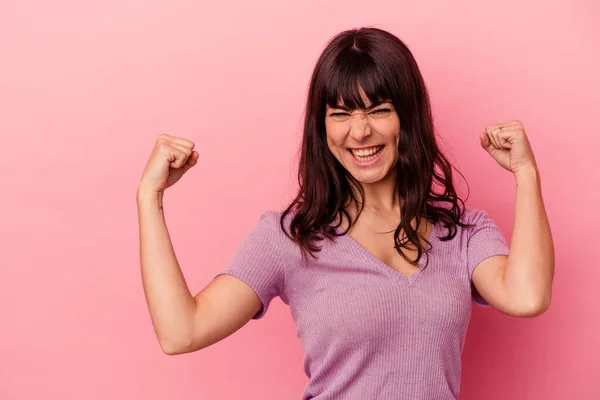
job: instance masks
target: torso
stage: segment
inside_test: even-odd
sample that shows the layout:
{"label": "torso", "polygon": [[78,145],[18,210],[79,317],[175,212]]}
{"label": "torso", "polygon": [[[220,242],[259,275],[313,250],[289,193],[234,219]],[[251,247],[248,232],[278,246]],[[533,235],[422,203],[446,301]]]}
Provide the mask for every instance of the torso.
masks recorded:
{"label": "torso", "polygon": [[[318,257],[303,258],[298,244],[281,231],[281,213],[268,212],[249,235],[223,273],[229,273],[242,279],[258,293],[265,311],[273,297],[278,296],[289,306],[303,350],[303,368],[309,380],[301,398],[338,399],[344,398],[363,399],[387,398],[456,400],[459,394],[462,350],[471,313],[472,285],[469,272],[474,262],[489,255],[508,252],[497,231],[489,231],[468,250],[469,231],[457,225],[453,240],[439,241],[441,224],[431,225],[422,220],[421,236],[428,238],[433,247],[430,257],[424,256],[417,269],[397,254],[393,246],[393,232],[398,224],[399,216],[393,217],[391,212],[362,214],[348,234],[321,242]],[[466,207],[463,222],[477,223],[481,214]],[[288,214],[284,223],[288,231],[293,214]],[[415,250],[408,249],[408,259],[415,259]],[[348,227],[341,224],[335,231],[341,233]]]}

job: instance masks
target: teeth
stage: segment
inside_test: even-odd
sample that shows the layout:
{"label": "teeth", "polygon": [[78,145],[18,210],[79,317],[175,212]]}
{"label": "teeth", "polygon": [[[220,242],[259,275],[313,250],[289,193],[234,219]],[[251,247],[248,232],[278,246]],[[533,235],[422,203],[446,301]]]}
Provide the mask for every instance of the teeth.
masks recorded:
{"label": "teeth", "polygon": [[375,148],[367,149],[363,149],[357,150],[351,149],[352,153],[357,156],[364,157],[366,157],[374,154],[378,152],[381,148],[382,147],[377,147]]}

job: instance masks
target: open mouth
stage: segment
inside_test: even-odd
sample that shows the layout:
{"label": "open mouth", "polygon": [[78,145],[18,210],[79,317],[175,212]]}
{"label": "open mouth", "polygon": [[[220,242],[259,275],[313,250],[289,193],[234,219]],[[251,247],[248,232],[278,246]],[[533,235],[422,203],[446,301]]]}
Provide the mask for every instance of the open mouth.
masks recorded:
{"label": "open mouth", "polygon": [[378,158],[382,151],[384,147],[383,145],[381,146],[374,146],[370,148],[357,150],[353,149],[347,149],[358,162],[364,163],[372,161]]}

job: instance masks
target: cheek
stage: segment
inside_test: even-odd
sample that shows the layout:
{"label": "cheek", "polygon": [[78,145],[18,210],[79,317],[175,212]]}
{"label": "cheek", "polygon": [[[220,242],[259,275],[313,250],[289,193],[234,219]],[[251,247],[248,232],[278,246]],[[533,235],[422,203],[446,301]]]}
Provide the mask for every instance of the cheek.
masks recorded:
{"label": "cheek", "polygon": [[340,131],[326,125],[326,130],[327,142],[329,147],[331,151],[341,151],[340,147],[344,147],[344,141],[345,137]]}
{"label": "cheek", "polygon": [[390,121],[388,125],[382,129],[386,129],[384,131],[390,140],[393,140],[396,144],[397,145],[399,143],[401,131],[399,121],[395,120],[397,121]]}

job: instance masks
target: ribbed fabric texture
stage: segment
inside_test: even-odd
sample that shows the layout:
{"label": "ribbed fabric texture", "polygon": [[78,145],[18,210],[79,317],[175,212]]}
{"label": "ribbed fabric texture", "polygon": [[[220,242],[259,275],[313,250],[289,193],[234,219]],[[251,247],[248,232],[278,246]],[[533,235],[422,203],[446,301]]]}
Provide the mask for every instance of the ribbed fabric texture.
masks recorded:
{"label": "ribbed fabric texture", "polygon": [[[283,234],[279,222],[281,212],[266,211],[244,239],[225,268],[216,275],[229,274],[238,277],[254,289],[262,301],[263,307],[253,318],[262,319],[273,297],[279,296],[289,306],[304,353],[303,369],[309,379],[301,400],[369,400],[373,399],[428,400],[457,399],[459,394],[462,350],[471,312],[471,300],[486,306],[485,301],[472,289],[471,276],[474,269],[482,260],[495,255],[508,255],[507,243],[501,232],[485,211],[466,207],[462,220],[477,225],[469,229],[458,227],[457,235],[450,241],[438,240],[448,231],[439,224],[433,226],[429,239],[433,247],[428,260],[426,254],[421,258],[418,268],[409,276],[402,275],[386,265],[348,235],[337,238],[335,242],[324,240],[317,260],[302,263],[299,247]],[[284,225],[289,226],[289,217]]]}

